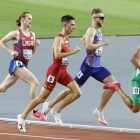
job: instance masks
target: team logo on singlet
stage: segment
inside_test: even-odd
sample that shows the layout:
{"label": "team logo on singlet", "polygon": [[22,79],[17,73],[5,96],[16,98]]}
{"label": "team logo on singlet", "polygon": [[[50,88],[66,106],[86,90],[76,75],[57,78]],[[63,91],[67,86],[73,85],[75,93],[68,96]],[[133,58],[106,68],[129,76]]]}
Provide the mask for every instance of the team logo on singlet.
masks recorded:
{"label": "team logo on singlet", "polygon": [[22,44],[22,46],[33,46],[33,41],[24,41],[23,39]]}

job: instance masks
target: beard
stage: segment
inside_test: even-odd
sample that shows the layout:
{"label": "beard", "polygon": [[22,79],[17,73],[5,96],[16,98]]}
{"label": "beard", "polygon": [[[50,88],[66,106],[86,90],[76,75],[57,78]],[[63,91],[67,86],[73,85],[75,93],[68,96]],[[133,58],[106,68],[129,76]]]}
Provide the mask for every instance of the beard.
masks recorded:
{"label": "beard", "polygon": [[97,25],[100,27],[104,26],[99,22],[97,22]]}

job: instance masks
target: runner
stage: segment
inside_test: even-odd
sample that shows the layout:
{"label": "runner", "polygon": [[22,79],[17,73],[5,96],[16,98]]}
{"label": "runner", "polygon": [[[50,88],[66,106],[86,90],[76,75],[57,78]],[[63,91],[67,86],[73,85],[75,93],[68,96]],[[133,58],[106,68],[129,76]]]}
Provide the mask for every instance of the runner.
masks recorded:
{"label": "runner", "polygon": [[[39,104],[44,102],[50,94],[54,88],[57,82],[63,85],[68,87],[74,94],[74,96],[70,97],[69,100],[72,98],[73,98],[77,99],[81,94],[80,88],[78,86],[74,80],[66,71],[67,66],[68,64],[68,60],[67,56],[74,54],[81,50],[79,46],[75,46],[77,47],[72,51],[70,51],[68,35],[72,33],[75,28],[75,22],[73,17],[69,15],[65,15],[67,16],[63,16],[61,20],[62,28],[62,32],[55,37],[53,44],[53,64],[48,68],[47,73],[46,80],[43,86],[40,94],[36,99],[32,101],[23,113],[18,115],[17,117],[18,119],[18,129],[22,132],[26,132],[25,127],[25,120],[29,112],[35,107]],[[52,110],[53,114],[55,118],[59,123],[59,124],[63,125],[60,118],[60,114],[55,112],[55,110]],[[45,110],[43,110],[42,114],[44,114]],[[44,120],[46,120],[46,117],[44,117]]]}
{"label": "runner", "polygon": [[[115,80],[114,76],[105,68],[101,66],[101,56],[103,51],[103,47],[101,46],[105,46],[109,44],[108,40],[107,39],[103,40],[102,38],[103,38],[100,28],[101,27],[102,27],[105,20],[104,17],[105,19],[103,12],[100,8],[96,8],[98,9],[93,9],[91,15],[92,21],[92,25],[89,26],[84,36],[82,37],[81,42],[85,45],[86,45],[87,56],[84,60],[78,73],[74,80],[76,81],[80,88],[85,83],[87,79],[91,76],[97,80],[103,83],[111,83],[115,82],[116,86],[115,87],[119,86],[121,85],[117,82]],[[67,98],[73,95],[73,93],[68,89],[64,89],[66,90],[61,91],[53,101],[49,102],[45,102],[43,105],[43,109],[45,113],[45,115],[47,115],[51,108],[57,103],[64,99],[65,103],[66,104],[62,103],[57,107],[55,108],[55,112],[60,113],[63,108],[67,105]],[[99,106],[93,113],[94,116],[98,118],[98,119],[102,124],[106,125],[109,124],[105,121],[103,111],[105,107],[105,106],[110,99],[114,92],[113,90],[108,89],[103,93],[101,102]],[[75,101],[71,99],[71,102]],[[47,117],[45,116],[41,115],[43,116],[41,117]],[[70,103],[69,101],[68,104]]]}
{"label": "runner", "polygon": [[[12,31],[0,40],[0,46],[7,51],[14,57],[12,61],[10,63],[9,69],[9,73],[5,79],[0,86],[0,92],[6,92],[7,89],[17,82],[19,78],[30,85],[31,87],[30,93],[31,101],[37,96],[37,91],[39,83],[35,76],[27,69],[28,63],[31,57],[36,51],[37,46],[40,44],[40,41],[36,39],[35,38],[35,33],[32,32],[27,29],[30,27],[31,27],[32,19],[32,15],[28,12],[25,12],[21,13],[18,20],[16,21],[18,26],[21,28],[15,31]],[[39,113],[36,106],[34,109],[33,107],[33,112],[31,113],[31,117],[34,118],[41,120],[43,120],[40,111]],[[14,51],[9,48],[6,44],[9,40],[12,40],[14,45]]]}
{"label": "runner", "polygon": [[135,113],[138,112],[139,112],[140,108],[140,44],[137,49],[133,55],[132,56],[130,60],[135,67],[135,70],[132,75],[131,80],[132,87],[133,87],[132,99],[131,101],[130,97],[125,94],[123,90],[119,87],[114,88],[113,85],[114,87],[114,83],[109,83],[104,86],[104,89],[108,89],[109,88],[113,90],[116,90],[122,98],[125,104],[129,107],[131,111]]}

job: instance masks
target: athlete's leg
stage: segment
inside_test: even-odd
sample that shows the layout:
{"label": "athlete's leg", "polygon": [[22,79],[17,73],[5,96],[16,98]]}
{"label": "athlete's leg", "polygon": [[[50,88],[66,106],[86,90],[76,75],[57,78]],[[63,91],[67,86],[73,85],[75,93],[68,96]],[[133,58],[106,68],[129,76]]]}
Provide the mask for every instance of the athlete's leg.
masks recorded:
{"label": "athlete's leg", "polygon": [[21,119],[22,118],[25,120],[29,112],[35,108],[35,107],[41,103],[42,103],[47,99],[51,92],[52,91],[45,89],[43,86],[40,93],[40,95],[33,100],[26,109],[21,115]]}
{"label": "athlete's leg", "polygon": [[[63,124],[60,118],[61,117],[60,113],[62,109],[74,101],[80,97],[82,93],[81,92],[80,88],[79,87],[75,81],[73,81],[68,84],[67,85],[67,86],[70,90],[71,93],[66,96],[64,100],[59,106],[54,109],[51,109],[51,111],[49,107],[46,107],[46,111],[48,114],[49,110],[50,110],[50,111],[54,118],[56,123],[57,124],[61,126],[63,126]],[[60,97],[59,99],[61,100]],[[45,111],[45,106],[44,109]],[[61,94],[63,94],[62,92]],[[63,95],[62,97],[64,97]],[[47,106],[47,104],[45,105]]]}
{"label": "athlete's leg", "polygon": [[[74,99],[75,101],[75,91],[73,94],[73,90],[72,90],[69,88],[66,89],[64,90],[59,93],[53,101],[52,100],[48,106],[50,108],[52,108],[55,104],[59,102],[65,98],[67,99],[65,101],[70,99],[70,98],[74,97],[73,100],[69,101],[72,102],[73,102]],[[81,87],[81,85],[83,85],[89,77],[90,75],[89,71],[88,73],[88,67],[86,71],[86,68],[84,68],[89,66],[85,65],[82,65],[76,77],[75,78],[76,84],[77,82],[79,87]],[[61,83],[62,84],[64,85],[65,84]],[[66,86],[68,87],[68,85]]]}
{"label": "athlete's leg", "polygon": [[[16,67],[15,72],[14,70],[14,74],[22,80],[27,83],[31,86],[30,93],[30,95],[31,101],[35,99],[37,96],[37,91],[39,84],[38,80],[36,78],[27,68],[23,67]],[[35,109],[37,109],[36,107]]]}
{"label": "athlete's leg", "polygon": [[131,111],[135,113],[138,112],[139,112],[140,102],[139,100],[140,96],[140,89],[139,91],[140,87],[140,82],[138,81],[131,81],[131,83],[133,88],[132,101],[130,97],[126,95],[124,91],[119,87],[116,87],[115,89],[119,94],[123,100],[125,104],[129,107]]}
{"label": "athlete's leg", "polygon": [[[104,109],[106,105],[112,96],[114,92],[113,90],[107,89],[106,89],[103,94],[102,97],[102,99],[98,108],[98,109],[101,113]],[[103,82],[104,84],[109,83],[111,83],[116,82],[116,81],[113,75],[110,75],[104,79]]]}
{"label": "athlete's leg", "polygon": [[0,92],[4,92],[10,87],[14,84],[16,83],[19,78],[19,77],[12,75],[8,74],[7,76],[0,86]]}
{"label": "athlete's leg", "polygon": [[60,113],[62,109],[73,102],[77,99],[82,95],[81,91],[78,85],[75,81],[70,82],[67,86],[70,90],[70,94],[67,95],[64,100],[59,106],[55,108],[55,112],[58,113]]}
{"label": "athlete's leg", "polygon": [[69,88],[67,88],[63,90],[49,103],[48,107],[51,108],[56,104],[61,101],[65,98],[67,97],[65,96],[68,96],[71,92]]}

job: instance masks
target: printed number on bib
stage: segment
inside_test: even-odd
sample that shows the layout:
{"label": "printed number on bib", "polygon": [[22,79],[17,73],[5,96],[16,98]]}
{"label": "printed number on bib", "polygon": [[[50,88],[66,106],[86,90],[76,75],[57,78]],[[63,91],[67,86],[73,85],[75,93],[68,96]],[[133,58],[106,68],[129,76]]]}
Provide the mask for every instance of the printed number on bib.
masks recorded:
{"label": "printed number on bib", "polygon": [[23,62],[22,62],[18,60],[16,62],[16,66],[18,67],[23,65]]}
{"label": "printed number on bib", "polygon": [[101,56],[103,51],[102,46],[98,48],[97,48],[95,52],[96,57],[97,56]]}
{"label": "printed number on bib", "polygon": [[64,57],[66,58],[62,58],[62,62],[61,65],[67,66],[68,64],[68,57]]}
{"label": "printed number on bib", "polygon": [[134,87],[133,90],[133,94],[134,94],[138,95],[139,93],[139,88],[138,87]]}
{"label": "printed number on bib", "polygon": [[83,76],[83,74],[80,70],[79,73],[78,72],[77,76],[79,79]]}
{"label": "printed number on bib", "polygon": [[26,49],[24,49],[23,52],[24,57],[27,61],[28,60],[31,58],[32,54],[32,50]]}
{"label": "printed number on bib", "polygon": [[53,83],[55,78],[54,76],[49,75],[48,79],[47,80],[48,82]]}

